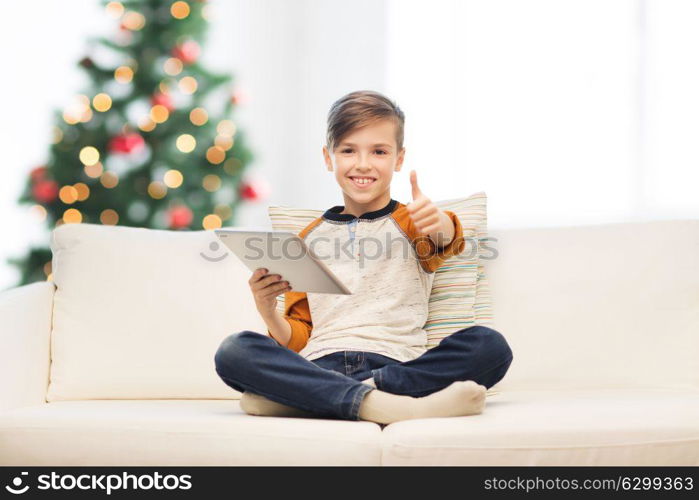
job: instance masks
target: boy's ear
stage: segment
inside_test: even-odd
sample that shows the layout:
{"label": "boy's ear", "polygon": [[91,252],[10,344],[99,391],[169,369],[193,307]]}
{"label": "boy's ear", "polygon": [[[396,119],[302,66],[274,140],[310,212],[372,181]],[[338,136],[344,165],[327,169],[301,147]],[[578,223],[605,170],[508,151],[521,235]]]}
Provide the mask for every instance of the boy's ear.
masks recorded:
{"label": "boy's ear", "polygon": [[405,147],[403,147],[399,154],[396,162],[396,166],[395,171],[397,172],[401,170],[404,158],[405,151]]}
{"label": "boy's ear", "polygon": [[333,171],[332,161],[331,160],[329,152],[326,146],[324,145],[322,149],[325,163],[326,163],[327,169],[329,171]]}

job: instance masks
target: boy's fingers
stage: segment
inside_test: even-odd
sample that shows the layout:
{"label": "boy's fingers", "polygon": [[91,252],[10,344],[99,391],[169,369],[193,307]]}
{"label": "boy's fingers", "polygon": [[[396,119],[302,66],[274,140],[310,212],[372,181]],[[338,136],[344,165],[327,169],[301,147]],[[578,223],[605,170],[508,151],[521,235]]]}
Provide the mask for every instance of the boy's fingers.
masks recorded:
{"label": "boy's fingers", "polygon": [[256,281],[262,276],[267,273],[267,269],[263,268],[257,268],[252,274],[250,280],[249,278],[249,283],[251,284]]}
{"label": "boy's fingers", "polygon": [[430,220],[434,219],[435,220],[439,220],[439,212],[434,210],[434,206],[424,206],[411,213],[413,214],[411,215],[416,219],[420,220],[424,218],[429,218]]}
{"label": "boy's fingers", "polygon": [[259,280],[266,276],[268,272],[268,270],[264,268],[257,268],[253,273],[250,279],[251,283]]}
{"label": "boy's fingers", "polygon": [[430,200],[423,196],[405,206],[410,213],[414,213],[424,207]]}
{"label": "boy's fingers", "polygon": [[262,290],[261,294],[262,298],[267,298],[271,296],[275,297],[280,294],[288,291],[288,285],[283,285],[271,285]]}
{"label": "boy's fingers", "polygon": [[410,180],[412,188],[412,196],[413,200],[417,199],[420,196],[421,192],[418,186],[417,181],[417,174],[415,170],[411,170],[410,176]]}
{"label": "boy's fingers", "polygon": [[267,275],[261,278],[252,284],[253,290],[260,290],[264,288],[281,280],[281,276],[274,274],[270,275]]}

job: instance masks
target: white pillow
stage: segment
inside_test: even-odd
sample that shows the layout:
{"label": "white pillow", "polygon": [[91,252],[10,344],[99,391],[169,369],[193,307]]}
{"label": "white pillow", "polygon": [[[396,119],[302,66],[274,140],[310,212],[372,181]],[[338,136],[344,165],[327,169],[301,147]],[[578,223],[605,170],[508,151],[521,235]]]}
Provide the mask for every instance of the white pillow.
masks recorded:
{"label": "white pillow", "polygon": [[251,272],[221,244],[212,231],[171,231],[89,224],[63,224],[52,231],[51,238],[53,280],[56,286],[51,341],[51,370],[47,401],[78,399],[146,399],[151,398],[236,399],[241,395],[222,381],[215,370],[214,355],[222,340],[231,333],[244,330],[266,333],[266,326],[258,314],[247,282]]}
{"label": "white pillow", "polygon": [[[487,237],[487,198],[485,192],[479,192],[463,198],[434,202],[440,209],[453,211],[460,220],[467,241],[463,252],[447,260],[436,270],[428,307],[428,318],[424,327],[427,333],[427,349],[434,347],[445,337],[457,330],[480,324],[491,326],[493,321],[489,287],[483,264],[479,257],[482,252],[481,246]],[[268,211],[274,229],[298,233],[313,220],[323,215],[326,210],[287,207],[283,206],[269,206]],[[277,309],[282,316],[284,312],[284,295],[277,296]]]}

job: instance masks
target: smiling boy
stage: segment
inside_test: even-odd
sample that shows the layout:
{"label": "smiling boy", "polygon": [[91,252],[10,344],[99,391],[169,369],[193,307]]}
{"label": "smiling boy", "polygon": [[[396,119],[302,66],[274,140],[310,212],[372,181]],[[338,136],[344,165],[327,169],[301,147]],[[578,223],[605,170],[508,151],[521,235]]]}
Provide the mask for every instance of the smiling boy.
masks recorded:
{"label": "smiling boy", "polygon": [[[241,409],[252,415],[315,417],[367,420],[384,424],[406,419],[471,415],[483,412],[486,390],[503,378],[514,356],[501,333],[481,325],[458,330],[427,351],[425,325],[434,272],[446,259],[463,251],[465,244],[462,225],[454,212],[441,210],[419,188],[416,171],[411,171],[412,201],[406,205],[392,198],[390,191],[393,173],[401,170],[405,153],[403,144],[404,114],[392,101],[375,91],[356,91],[335,101],[328,116],[328,129],[323,155],[328,171],[333,172],[343,195],[344,205],[334,206],[310,223],[298,234],[351,291],[352,295],[293,292],[282,277],[258,268],[248,280],[258,311],[268,327],[267,335],[249,331],[236,332],[225,339],[215,354],[216,371],[225,383],[242,392]],[[285,310],[282,316],[276,310],[276,296],[285,293]]]}

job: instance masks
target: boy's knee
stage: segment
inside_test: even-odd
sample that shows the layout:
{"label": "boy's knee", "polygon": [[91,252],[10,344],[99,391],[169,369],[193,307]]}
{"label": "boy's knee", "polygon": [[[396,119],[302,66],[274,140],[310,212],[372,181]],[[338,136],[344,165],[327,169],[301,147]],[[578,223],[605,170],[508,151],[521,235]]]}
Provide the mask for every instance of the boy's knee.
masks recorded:
{"label": "boy's knee", "polygon": [[503,335],[495,329],[482,325],[476,325],[469,328],[458,331],[470,339],[477,338],[482,355],[493,361],[499,361],[510,360],[514,357],[511,348]]}
{"label": "boy's knee", "polygon": [[503,335],[496,330],[482,325],[473,328],[478,328],[478,334],[482,335],[483,343],[483,357],[488,360],[489,366],[486,379],[483,383],[488,389],[504,378],[513,360],[513,353],[508,343]]}
{"label": "boy's knee", "polygon": [[504,336],[496,330],[482,325],[476,327],[481,329],[481,333],[485,336],[485,340],[486,348],[492,358],[496,360],[513,360],[513,355],[512,350]]}
{"label": "boy's knee", "polygon": [[264,336],[256,332],[244,330],[227,336],[220,344],[214,356],[214,360],[217,372],[221,375],[222,371],[244,366],[251,358],[249,351],[252,346]]}

